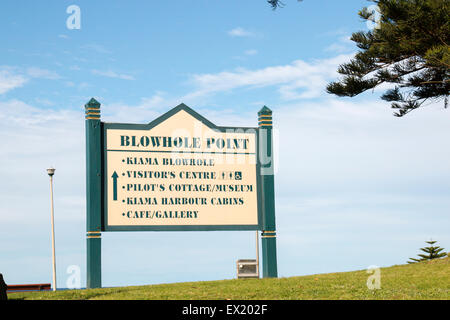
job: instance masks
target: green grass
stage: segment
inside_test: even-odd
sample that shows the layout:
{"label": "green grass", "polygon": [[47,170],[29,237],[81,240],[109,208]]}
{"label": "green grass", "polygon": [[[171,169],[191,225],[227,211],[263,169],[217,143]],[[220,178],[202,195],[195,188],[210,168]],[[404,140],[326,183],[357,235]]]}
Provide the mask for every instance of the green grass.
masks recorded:
{"label": "green grass", "polygon": [[381,288],[377,290],[368,290],[366,283],[369,275],[365,270],[359,271],[274,279],[248,279],[182,283],[81,290],[70,290],[54,292],[9,293],[8,299],[47,300],[65,299],[74,300],[88,299],[167,300],[258,300],[343,299],[347,300],[354,299],[450,299],[450,259],[446,258],[420,263],[394,266],[381,269]]}

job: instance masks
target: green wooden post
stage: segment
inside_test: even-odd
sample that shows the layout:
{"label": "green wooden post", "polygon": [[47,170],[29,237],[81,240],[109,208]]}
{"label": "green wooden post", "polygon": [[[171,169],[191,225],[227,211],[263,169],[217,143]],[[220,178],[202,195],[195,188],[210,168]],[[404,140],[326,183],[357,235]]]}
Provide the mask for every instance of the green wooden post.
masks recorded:
{"label": "green wooden post", "polygon": [[263,230],[261,236],[262,240],[262,257],[263,277],[268,278],[272,277],[276,278],[278,276],[277,267],[276,244],[275,202],[274,189],[274,163],[273,148],[272,125],[272,111],[265,106],[258,112],[258,117],[259,127],[258,131],[259,141],[259,157],[261,172],[261,185],[263,197],[262,201],[263,219]]}
{"label": "green wooden post", "polygon": [[85,105],[86,131],[86,175],[87,209],[86,213],[87,261],[87,288],[101,288],[101,229],[102,189],[102,168],[101,158],[102,151],[101,147],[102,135],[100,116],[100,103],[93,98]]}

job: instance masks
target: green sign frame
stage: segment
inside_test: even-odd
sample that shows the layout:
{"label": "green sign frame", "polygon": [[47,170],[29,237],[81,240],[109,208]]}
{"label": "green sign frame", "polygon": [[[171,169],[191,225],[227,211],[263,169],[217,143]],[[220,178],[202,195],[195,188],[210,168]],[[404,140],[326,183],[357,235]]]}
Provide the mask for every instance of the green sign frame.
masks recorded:
{"label": "green sign frame", "polygon": [[[272,111],[264,106],[258,113],[258,127],[219,127],[214,124],[184,104],[179,105],[148,124],[108,123],[101,122],[100,111],[100,103],[93,98],[85,105],[86,133],[86,227],[87,249],[87,288],[101,288],[101,232],[140,231],[238,231],[261,230],[263,277],[277,277],[276,240],[274,184],[273,142],[272,131]],[[186,112],[205,125],[216,132],[249,131],[254,131],[255,135],[256,168],[257,224],[247,225],[208,225],[158,226],[116,226],[108,225],[107,216],[107,192],[110,179],[106,176],[108,151],[106,148],[107,144],[107,129],[149,130],[176,114],[182,110]]]}

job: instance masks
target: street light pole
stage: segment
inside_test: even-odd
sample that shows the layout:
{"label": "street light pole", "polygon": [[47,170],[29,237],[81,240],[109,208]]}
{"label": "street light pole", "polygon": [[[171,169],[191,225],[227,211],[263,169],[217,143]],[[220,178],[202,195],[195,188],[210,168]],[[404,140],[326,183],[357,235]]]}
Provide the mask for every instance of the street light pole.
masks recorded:
{"label": "street light pole", "polygon": [[55,168],[50,168],[46,170],[50,178],[51,201],[51,218],[52,238],[52,258],[53,278],[53,291],[56,291],[56,285],[57,287],[56,280],[56,268],[55,247],[55,242],[54,221],[54,211],[53,190],[53,176],[55,172]]}

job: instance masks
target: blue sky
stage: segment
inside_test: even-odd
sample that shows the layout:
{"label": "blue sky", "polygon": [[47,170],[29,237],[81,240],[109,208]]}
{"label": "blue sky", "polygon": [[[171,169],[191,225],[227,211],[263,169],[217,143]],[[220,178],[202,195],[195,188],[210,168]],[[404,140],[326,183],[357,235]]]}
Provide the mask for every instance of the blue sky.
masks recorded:
{"label": "blue sky", "polygon": [[[183,101],[218,125],[256,126],[258,110],[265,104],[274,111],[278,162],[276,180],[276,196],[279,274],[285,276],[363,269],[371,265],[385,266],[404,263],[418,252],[424,241],[433,238],[449,251],[450,175],[448,142],[450,113],[440,105],[431,105],[400,119],[393,117],[389,104],[378,100],[380,89],[349,100],[328,95],[324,92],[325,83],[337,79],[336,68],[357,51],[348,39],[352,32],[368,28],[356,14],[368,1],[285,0],[286,8],[272,11],[264,0],[128,1],[6,1],[0,4],[0,115],[2,142],[0,233],[0,269],[7,283],[51,282],[50,218],[48,177],[44,169],[55,165],[55,209],[58,286],[65,287],[68,266],[80,265],[83,287],[85,283],[85,197],[84,105],[92,96],[101,101],[104,121],[146,123]],[[103,285],[108,286],[235,278],[236,259],[254,257],[254,232],[194,232],[190,233],[103,233]],[[81,30],[68,30],[66,8],[74,3],[81,8]]]}

